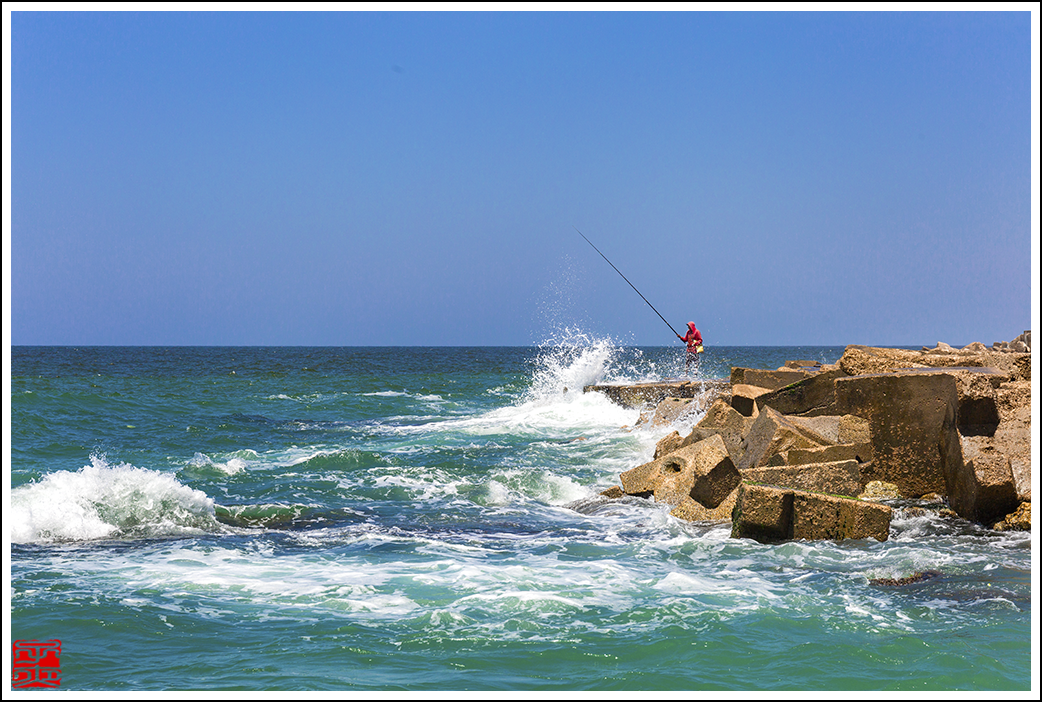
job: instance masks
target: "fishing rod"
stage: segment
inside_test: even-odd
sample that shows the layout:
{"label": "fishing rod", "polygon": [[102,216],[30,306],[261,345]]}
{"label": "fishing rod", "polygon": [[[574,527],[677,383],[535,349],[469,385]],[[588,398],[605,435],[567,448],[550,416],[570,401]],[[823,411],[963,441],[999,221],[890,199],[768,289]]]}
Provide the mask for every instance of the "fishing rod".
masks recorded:
{"label": "fishing rod", "polygon": [[649,306],[671,330],[677,336],[679,336],[669,323],[647,299],[605,255],[576,227],[573,226],[583,239],[587,241],[604,260],[608,262],[619,274]]}

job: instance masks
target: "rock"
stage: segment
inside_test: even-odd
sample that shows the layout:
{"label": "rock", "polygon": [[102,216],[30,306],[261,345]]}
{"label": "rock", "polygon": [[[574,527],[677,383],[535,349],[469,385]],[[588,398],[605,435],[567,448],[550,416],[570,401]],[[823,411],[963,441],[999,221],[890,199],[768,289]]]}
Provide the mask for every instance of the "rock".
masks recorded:
{"label": "rock", "polygon": [[1009,459],[1018,501],[1030,501],[1032,469],[1031,458],[1031,406],[1030,383],[1026,381],[1016,381],[1008,383],[1003,383],[995,392],[996,405],[1000,421],[990,436],[975,434],[964,438],[964,443],[972,436],[972,445],[981,450],[993,449]]}
{"label": "rock", "polygon": [[904,497],[917,497],[928,492],[947,493],[949,479],[962,464],[960,437],[957,428],[958,394],[954,377],[940,372],[923,372],[911,370],[885,374],[844,377],[836,380],[836,406],[841,412],[855,414],[869,420],[873,453],[872,468],[865,478],[895,483]]}
{"label": "rock", "polygon": [[901,368],[920,366],[921,353],[905,350],[880,348],[851,345],[846,347],[845,352],[838,362],[839,367],[848,375],[861,375],[891,372]]}
{"label": "rock", "polygon": [[836,540],[874,538],[880,542],[888,539],[892,510],[888,506],[847,498],[800,491],[795,491],[793,501],[793,539],[819,540],[826,539]]}
{"label": "rock", "polygon": [[788,489],[761,485],[755,485],[743,482],[739,487],[735,506],[732,517],[731,538],[748,538],[764,543],[780,542],[792,538],[793,491]]}
{"label": "rock", "polygon": [[621,487],[617,486],[613,486],[605,490],[600,493],[602,496],[614,499],[618,499],[626,496]]}
{"label": "rock", "polygon": [[958,423],[960,433],[964,435],[992,435],[998,426],[1000,419],[996,399],[996,388],[1009,379],[1009,375],[993,368],[955,368],[945,371],[955,376],[959,400]]}
{"label": "rock", "polygon": [[741,446],[743,438],[752,424],[754,420],[746,417],[722,400],[717,400],[707,411],[702,420],[693,428],[691,433],[682,442],[682,446],[690,445],[716,434],[721,436],[727,450],[733,461],[737,461],[741,456],[742,451]]}
{"label": "rock", "polygon": [[707,507],[693,500],[687,500],[672,509],[670,514],[675,517],[689,521],[698,522],[707,521],[711,522],[730,521],[739,488],[735,488],[720,504],[713,508]]}
{"label": "rock", "polygon": [[834,462],[752,468],[741,472],[742,479],[751,482],[801,490],[851,496],[858,495],[862,488],[859,464],[855,459]]}
{"label": "rock", "polygon": [[769,459],[764,465],[798,465],[853,460],[859,463],[866,463],[872,461],[872,449],[870,441],[856,444],[850,443],[838,444],[808,449],[794,448],[776,455],[780,460],[776,463]]}
{"label": "rock", "polygon": [[846,539],[875,538],[880,541],[887,541],[892,510],[887,506],[846,498],[743,482],[739,487],[732,522],[732,538],[750,538],[766,543],[795,539],[819,540],[823,539],[840,540]]}
{"label": "rock", "polygon": [[750,428],[741,445],[741,456],[737,465],[740,471],[758,467],[773,455],[795,448],[816,448],[829,444],[827,440],[811,431],[794,423],[791,419],[770,408],[766,408],[759,415]]}
{"label": "rock", "polygon": [[690,411],[694,410],[697,406],[691,398],[679,398],[667,397],[659,402],[653,415],[649,420],[650,426],[667,426],[673,423]]}
{"label": "rock", "polygon": [[970,353],[978,354],[987,352],[987,347],[983,343],[979,342],[974,342],[964,347],[963,347],[962,351],[972,352]]}
{"label": "rock", "polygon": [[807,360],[791,360],[785,362],[784,367],[786,368],[808,370],[816,372],[821,369],[822,365],[821,361]]}
{"label": "rock", "polygon": [[[813,373],[800,369],[780,369],[776,370],[754,369],[743,369],[741,383],[771,390],[775,390],[810,377]],[[739,369],[732,369],[732,379],[736,376],[735,371]]]}
{"label": "rock", "polygon": [[1011,352],[1018,353],[1025,353],[1029,352],[1029,348],[1024,342],[1019,340],[1014,340],[1008,347]]}
{"label": "rock", "polygon": [[790,420],[797,425],[805,428],[832,443],[841,444],[849,443],[868,444],[871,440],[870,424],[867,419],[851,414],[844,415],[824,415],[809,417],[791,416]]}
{"label": "rock", "polygon": [[1013,513],[1007,515],[1004,519],[993,526],[994,529],[1000,531],[1031,531],[1031,502],[1021,502]]}
{"label": "rock", "polygon": [[584,386],[583,392],[600,392],[616,403],[628,407],[640,407],[646,404],[657,404],[667,397],[682,398],[697,398],[708,404],[718,394],[728,389],[727,382],[718,380],[690,381],[680,380],[622,385],[613,385],[605,384]]}
{"label": "rock", "polygon": [[953,474],[948,487],[948,500],[951,507],[963,518],[988,524],[1005,515],[1013,512],[1017,504],[1017,493],[1009,458],[1000,452],[989,442],[972,437],[964,437],[962,441],[963,463]]}
{"label": "rock", "polygon": [[940,571],[934,570],[926,570],[912,575],[897,579],[885,578],[875,578],[869,579],[869,584],[880,586],[901,586],[931,580],[941,576]]}
{"label": "rock", "polygon": [[627,494],[647,497],[653,495],[657,501],[679,507],[688,506],[690,500],[710,509],[718,507],[734,490],[740,481],[740,476],[727,452],[722,439],[718,434],[704,440],[677,450],[661,458],[621,474],[622,488]]}
{"label": "rock", "polygon": [[759,395],[755,399],[757,408],[762,411],[766,406],[787,415],[798,415],[809,416],[835,414],[835,380],[846,375],[839,367],[811,375],[805,379],[776,390]]}
{"label": "rock", "polygon": [[757,410],[756,403],[756,398],[769,392],[766,388],[745,384],[732,385],[731,392],[731,406],[738,412],[744,416],[749,417],[754,416]]}
{"label": "rock", "polygon": [[883,499],[895,499],[901,496],[896,484],[880,481],[869,481],[866,485],[863,492],[858,496],[858,499],[871,501]]}
{"label": "rock", "polygon": [[658,459],[674,451],[681,446],[683,439],[678,431],[673,431],[657,443],[654,455],[654,459]]}

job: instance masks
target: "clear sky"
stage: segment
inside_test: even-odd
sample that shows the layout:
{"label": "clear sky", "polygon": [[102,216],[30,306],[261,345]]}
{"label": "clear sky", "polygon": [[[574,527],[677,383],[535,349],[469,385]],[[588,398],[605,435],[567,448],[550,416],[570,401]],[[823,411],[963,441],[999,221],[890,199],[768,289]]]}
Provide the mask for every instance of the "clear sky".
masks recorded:
{"label": "clear sky", "polygon": [[642,346],[679,344],[664,323],[580,236],[581,229],[678,330],[694,319],[709,345],[924,344],[1011,341],[1032,321],[1032,132],[1032,15],[1028,12],[819,13],[613,12],[72,13],[16,11],[10,15],[8,221],[12,344],[248,345],[525,345],[559,337],[563,327]]}

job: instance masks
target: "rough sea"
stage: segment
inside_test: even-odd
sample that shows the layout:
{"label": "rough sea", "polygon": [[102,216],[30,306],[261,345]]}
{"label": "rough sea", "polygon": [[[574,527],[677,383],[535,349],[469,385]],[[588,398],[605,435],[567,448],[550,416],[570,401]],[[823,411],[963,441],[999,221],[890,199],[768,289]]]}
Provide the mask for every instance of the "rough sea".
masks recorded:
{"label": "rough sea", "polygon": [[[898,502],[888,541],[758,543],[730,538],[730,524],[680,522],[652,500],[596,500],[624,471],[652,459],[655,443],[673,428],[685,434],[701,418],[696,412],[669,428],[637,425],[640,413],[582,389],[590,383],[640,381],[682,375],[683,348],[634,348],[579,336],[566,343],[522,348],[14,347],[11,351],[10,503],[3,516],[10,543],[10,618],[12,640],[61,640],[61,690],[520,691],[1024,691],[1031,687],[1031,535],[997,532],[963,521],[916,513],[914,501]],[[835,362],[843,347],[707,347],[701,376],[726,379],[732,366],[775,368],[792,358]],[[870,579],[907,577],[925,570],[934,576],[902,587],[873,584]]]}

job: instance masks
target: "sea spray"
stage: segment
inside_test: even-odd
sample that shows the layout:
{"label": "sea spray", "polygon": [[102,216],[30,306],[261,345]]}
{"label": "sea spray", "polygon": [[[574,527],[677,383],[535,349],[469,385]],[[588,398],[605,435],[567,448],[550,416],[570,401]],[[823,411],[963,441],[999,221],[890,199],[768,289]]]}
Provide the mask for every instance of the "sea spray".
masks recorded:
{"label": "sea spray", "polygon": [[76,541],[107,538],[133,538],[178,535],[215,531],[220,527],[215,519],[214,502],[202,492],[181,484],[171,475],[123,464],[110,466],[103,456],[90,457],[91,463],[76,472],[60,471],[48,474],[41,481],[16,488],[11,493],[11,539],[14,544],[53,541]]}

